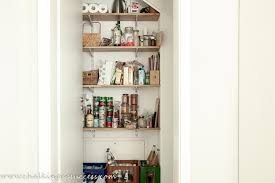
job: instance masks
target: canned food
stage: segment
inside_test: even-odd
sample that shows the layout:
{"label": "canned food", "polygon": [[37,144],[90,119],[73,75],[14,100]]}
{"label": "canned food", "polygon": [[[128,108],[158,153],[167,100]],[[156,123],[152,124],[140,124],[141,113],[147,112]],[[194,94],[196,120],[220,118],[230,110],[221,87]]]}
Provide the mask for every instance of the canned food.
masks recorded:
{"label": "canned food", "polygon": [[93,104],[94,108],[99,106],[100,97],[96,96],[94,97],[93,98]]}
{"label": "canned food", "polygon": [[100,97],[99,106],[106,106],[106,97]]}
{"label": "canned food", "polygon": [[117,117],[115,121],[115,117],[114,120],[112,124],[112,128],[118,128],[118,120]]}
{"label": "canned food", "polygon": [[112,120],[112,116],[107,116],[106,121],[108,122],[112,122],[113,118]]}
{"label": "canned food", "polygon": [[100,107],[99,110],[99,119],[106,119],[106,113],[107,115],[106,111],[106,108],[104,107]]}
{"label": "canned food", "polygon": [[113,97],[107,97],[106,102],[107,100],[107,106],[113,106]]}
{"label": "canned food", "polygon": [[131,111],[137,111],[138,110],[138,106],[136,105],[131,105]]}
{"label": "canned food", "polygon": [[98,118],[94,118],[94,128],[98,128],[99,126],[99,119]]}
{"label": "canned food", "polygon": [[131,94],[130,99],[131,97],[131,105],[137,105],[138,103],[138,94]]}
{"label": "canned food", "polygon": [[113,127],[112,126],[112,122],[106,122],[106,126],[109,128]]}
{"label": "canned food", "polygon": [[122,104],[121,107],[121,113],[124,114],[129,113],[129,106],[126,104]]}
{"label": "canned food", "polygon": [[99,127],[101,128],[105,128],[106,127],[105,122],[106,124],[106,119],[99,119]]}
{"label": "canned food", "polygon": [[122,104],[129,104],[129,95],[127,94],[123,94],[122,99]]}

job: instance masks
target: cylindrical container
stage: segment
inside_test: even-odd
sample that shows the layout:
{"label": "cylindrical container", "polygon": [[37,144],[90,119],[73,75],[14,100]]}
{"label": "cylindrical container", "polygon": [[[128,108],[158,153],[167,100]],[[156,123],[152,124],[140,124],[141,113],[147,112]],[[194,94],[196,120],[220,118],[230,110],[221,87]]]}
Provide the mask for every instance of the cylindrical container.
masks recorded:
{"label": "cylindrical container", "polygon": [[119,127],[125,127],[125,123],[128,119],[129,121],[131,117],[131,114],[127,113],[129,114],[121,114],[121,124],[120,122]]}
{"label": "cylindrical container", "polygon": [[140,46],[139,32],[139,30],[134,30],[134,46]]}
{"label": "cylindrical container", "polygon": [[105,125],[106,122],[106,119],[101,120],[103,119],[99,119],[99,127],[101,128],[105,128],[106,127],[106,123]]}
{"label": "cylindrical container", "polygon": [[129,104],[129,95],[127,94],[123,94],[122,97],[122,104]]}
{"label": "cylindrical container", "polygon": [[131,101],[131,105],[137,105],[138,103],[138,94],[132,94],[130,95]]}
{"label": "cylindrical container", "polygon": [[151,46],[156,46],[156,37],[155,36],[151,36],[150,38],[151,42]]}
{"label": "cylindrical container", "polygon": [[94,108],[99,106],[100,97],[96,96],[94,97],[93,98],[93,106]]}
{"label": "cylindrical container", "polygon": [[145,83],[145,72],[143,68],[140,68],[138,72],[139,80],[138,84],[140,85],[144,85]]}
{"label": "cylindrical container", "polygon": [[150,74],[151,73],[147,72],[146,73],[145,85],[150,85]]}
{"label": "cylindrical container", "polygon": [[143,46],[150,46],[149,43],[149,38],[150,40],[149,36],[145,35],[143,37]]}
{"label": "cylindrical container", "polygon": [[112,128],[118,128],[119,118],[113,118]]}
{"label": "cylindrical container", "polygon": [[113,97],[108,97],[106,98],[107,106],[113,106]]}
{"label": "cylindrical container", "polygon": [[106,108],[105,106],[100,106],[99,109],[99,119],[104,120],[102,119],[106,119],[106,113],[107,115]]}
{"label": "cylindrical container", "polygon": [[134,34],[133,27],[125,27],[125,31],[124,34],[127,47],[128,46],[134,46]]}
{"label": "cylindrical container", "polygon": [[94,116],[94,118],[99,118],[99,108],[94,108],[93,114]]}
{"label": "cylindrical container", "polygon": [[129,113],[129,105],[127,104],[121,104],[121,112],[122,114],[126,114]]}
{"label": "cylindrical container", "polygon": [[137,111],[138,110],[138,106],[136,105],[131,105],[131,111]]}
{"label": "cylindrical container", "polygon": [[98,128],[99,126],[99,119],[98,118],[94,118],[94,128]]}

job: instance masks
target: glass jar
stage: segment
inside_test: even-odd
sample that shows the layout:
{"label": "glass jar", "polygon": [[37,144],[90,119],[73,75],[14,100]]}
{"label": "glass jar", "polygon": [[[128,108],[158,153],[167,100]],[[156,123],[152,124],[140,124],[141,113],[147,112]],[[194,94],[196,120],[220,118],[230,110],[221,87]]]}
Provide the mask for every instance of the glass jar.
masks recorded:
{"label": "glass jar", "polygon": [[143,46],[149,46],[149,40],[150,40],[149,36],[145,35],[143,37]]}
{"label": "glass jar", "polygon": [[125,31],[124,36],[126,44],[126,46],[134,46],[134,32],[133,27],[125,27]]}
{"label": "glass jar", "polygon": [[140,45],[139,34],[139,30],[134,30],[134,46],[139,46]]}

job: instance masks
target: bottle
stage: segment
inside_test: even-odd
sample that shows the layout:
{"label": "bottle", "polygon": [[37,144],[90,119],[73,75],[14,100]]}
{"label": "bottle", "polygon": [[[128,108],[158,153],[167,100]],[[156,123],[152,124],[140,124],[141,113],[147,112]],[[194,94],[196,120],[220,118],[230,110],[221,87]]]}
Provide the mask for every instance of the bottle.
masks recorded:
{"label": "bottle", "polygon": [[120,22],[118,21],[113,31],[114,37],[113,35],[114,42],[114,46],[121,46],[121,42],[122,32],[120,26]]}
{"label": "bottle", "polygon": [[91,105],[86,106],[88,107],[86,118],[86,127],[91,128],[93,127],[93,120],[94,120],[91,108]]}
{"label": "bottle", "polygon": [[152,161],[155,155],[156,151],[156,145],[153,145],[151,152],[150,151],[149,155],[147,159],[147,162],[150,166],[152,163]]}
{"label": "bottle", "polygon": [[144,85],[145,83],[145,71],[143,67],[139,69],[138,74],[138,85]]}
{"label": "bottle", "polygon": [[157,149],[156,153],[155,153],[151,163],[152,166],[159,166],[159,157],[160,149]]}

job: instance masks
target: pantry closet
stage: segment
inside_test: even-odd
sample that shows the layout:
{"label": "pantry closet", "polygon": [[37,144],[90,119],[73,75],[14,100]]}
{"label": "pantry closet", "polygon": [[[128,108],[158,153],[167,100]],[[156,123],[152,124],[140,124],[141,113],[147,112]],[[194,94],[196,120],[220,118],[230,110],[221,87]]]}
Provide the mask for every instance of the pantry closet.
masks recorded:
{"label": "pantry closet", "polygon": [[[54,68],[61,73],[59,80],[57,75],[57,82],[60,82],[60,96],[62,113],[60,117],[61,126],[60,141],[54,144],[59,143],[60,147],[59,157],[54,158],[60,158],[60,173],[74,173],[78,172],[82,173],[82,163],[99,163],[106,162],[106,151],[109,147],[117,160],[146,160],[154,144],[160,151],[159,158],[161,173],[161,182],[172,182],[173,170],[173,100],[173,57],[173,20],[172,13],[173,6],[171,2],[162,1],[158,2],[142,1],[138,1],[142,8],[152,4],[158,12],[148,15],[132,14],[117,16],[82,13],[81,8],[82,2],[69,2],[61,1],[60,22],[60,53],[61,63]],[[121,104],[122,94],[129,94],[129,99],[131,94],[138,94],[138,115],[154,114],[155,111],[156,99],[160,98],[159,126],[152,128],[139,128],[135,129],[117,128],[106,128],[91,127],[87,128],[84,122],[85,117],[80,108],[86,102],[93,105],[91,101],[85,100],[94,96],[109,97],[113,97],[113,103],[118,100]],[[82,72],[99,68],[102,63],[117,61],[127,62],[136,60],[144,65],[147,72],[148,70],[148,58],[159,53],[160,53],[160,83],[152,85],[136,85],[132,86],[100,85],[94,84],[86,85],[82,85]],[[137,28],[141,31],[156,32],[162,32],[162,36],[161,45],[151,46],[140,46],[120,47],[108,46],[104,47],[98,46],[82,47],[82,25],[83,21],[92,21],[99,22],[101,26],[100,37],[112,38],[112,30],[115,26],[119,19],[123,32],[125,27],[132,27]],[[90,0],[83,3],[90,3],[105,4],[109,7],[112,7],[113,1],[99,0]],[[89,26],[84,26],[84,32],[89,31]],[[78,100],[83,97],[82,103]],[[56,130],[55,125],[52,130]]]}

